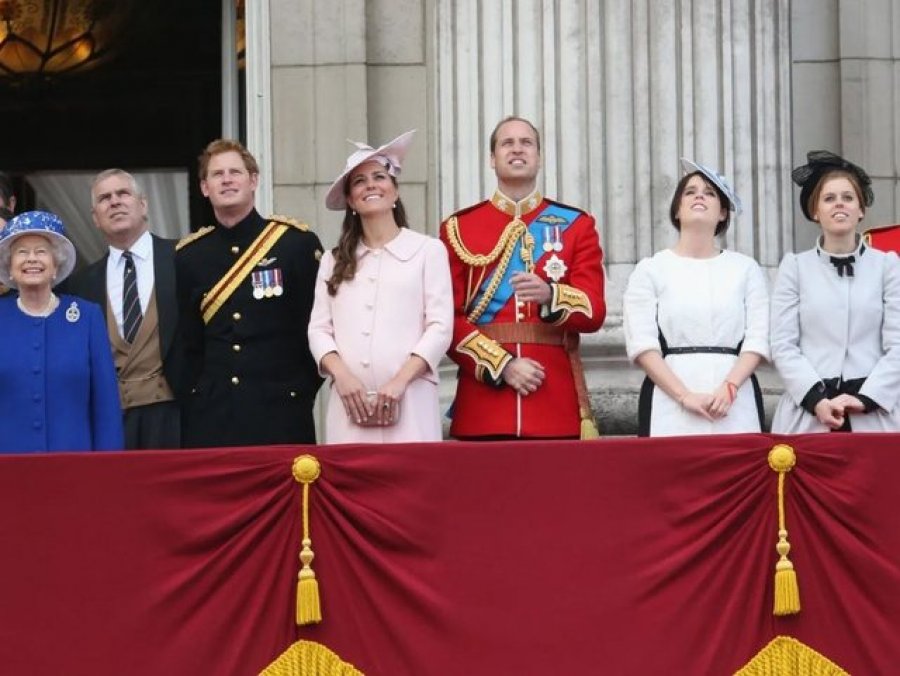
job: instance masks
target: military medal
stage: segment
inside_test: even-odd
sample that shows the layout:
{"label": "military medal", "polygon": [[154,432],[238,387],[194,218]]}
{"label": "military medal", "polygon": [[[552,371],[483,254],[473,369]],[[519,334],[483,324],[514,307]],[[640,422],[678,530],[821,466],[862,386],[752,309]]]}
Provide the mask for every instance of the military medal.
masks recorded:
{"label": "military medal", "polygon": [[282,272],[280,268],[276,268],[273,270],[274,278],[274,283],[273,292],[276,297],[280,297],[284,292]]}
{"label": "military medal", "polygon": [[264,284],[264,294],[266,298],[271,298],[274,294],[273,282],[272,275],[272,271],[268,270],[264,270],[262,274],[263,274]]}
{"label": "military medal", "polygon": [[253,293],[252,291],[253,298],[258,300],[264,298],[264,284],[262,271],[252,271],[252,277]]}
{"label": "military medal", "polygon": [[567,269],[565,262],[554,253],[544,264],[543,269],[548,278],[552,279],[556,283],[565,276]]}
{"label": "military medal", "polygon": [[562,251],[563,247],[560,228],[558,225],[544,225],[544,232],[542,249],[546,252],[558,252]]}
{"label": "military medal", "polygon": [[80,318],[80,310],[77,304],[74,300],[66,311],[65,316],[68,322],[73,323],[77,322]]}

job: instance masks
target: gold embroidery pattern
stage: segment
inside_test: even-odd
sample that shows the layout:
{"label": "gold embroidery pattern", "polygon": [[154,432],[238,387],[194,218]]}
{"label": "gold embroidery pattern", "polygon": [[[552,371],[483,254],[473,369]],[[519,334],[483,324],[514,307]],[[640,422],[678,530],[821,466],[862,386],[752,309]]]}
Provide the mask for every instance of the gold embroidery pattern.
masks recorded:
{"label": "gold embroidery pattern", "polygon": [[512,360],[512,355],[502,348],[500,344],[476,330],[465,337],[456,347],[457,352],[472,357],[476,363],[476,379],[484,383],[484,369],[488,372],[495,381],[500,380],[502,370],[508,362]]}
{"label": "gold embroidery pattern", "polygon": [[589,298],[585,292],[568,285],[556,283],[552,285],[552,296],[550,306],[550,310],[551,314],[559,311],[563,311],[563,316],[555,323],[558,324],[564,321],[573,313],[580,313],[590,318],[592,317],[592,306]]}
{"label": "gold embroidery pattern", "polygon": [[271,215],[268,220],[271,221],[277,221],[291,226],[302,231],[309,231],[310,229],[308,224],[288,216],[282,215]]}
{"label": "gold embroidery pattern", "polygon": [[214,230],[214,226],[209,225],[201,228],[195,232],[179,240],[175,247],[177,251],[208,234]]}

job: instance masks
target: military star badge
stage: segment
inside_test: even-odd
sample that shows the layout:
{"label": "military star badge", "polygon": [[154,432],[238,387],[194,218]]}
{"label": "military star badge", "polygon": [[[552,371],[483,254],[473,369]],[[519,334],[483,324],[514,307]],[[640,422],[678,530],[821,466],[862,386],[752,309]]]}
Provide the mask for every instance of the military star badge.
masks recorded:
{"label": "military star badge", "polygon": [[552,279],[554,282],[558,282],[565,276],[567,269],[566,263],[554,253],[544,264],[543,269],[548,278]]}

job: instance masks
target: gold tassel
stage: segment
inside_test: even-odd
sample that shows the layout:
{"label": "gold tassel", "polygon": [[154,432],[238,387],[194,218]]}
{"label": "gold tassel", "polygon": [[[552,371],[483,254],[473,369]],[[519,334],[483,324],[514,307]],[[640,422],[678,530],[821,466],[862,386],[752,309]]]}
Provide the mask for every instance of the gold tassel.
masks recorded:
{"label": "gold tassel", "polygon": [[592,415],[582,409],[581,412],[580,439],[583,440],[596,439],[600,437],[599,431],[595,421]]}
{"label": "gold tassel", "polygon": [[322,620],[318,582],[311,566],[314,556],[311,545],[309,522],[309,487],[319,476],[321,471],[319,463],[316,458],[310,455],[303,455],[294,460],[292,470],[295,480],[303,484],[302,493],[302,526],[303,530],[302,549],[299,557],[302,565],[298,575],[296,606],[296,624],[301,625],[317,623]]}
{"label": "gold tassel", "polygon": [[786,526],[784,500],[785,480],[786,474],[792,470],[796,463],[796,458],[793,448],[787,445],[780,444],[773,447],[768,456],[769,466],[778,473],[778,511],[779,521],[778,542],[775,549],[779,555],[779,560],[776,564],[774,586],[774,615],[780,616],[800,613],[801,608],[797,575],[793,565],[788,556],[791,546],[787,539],[788,533]]}

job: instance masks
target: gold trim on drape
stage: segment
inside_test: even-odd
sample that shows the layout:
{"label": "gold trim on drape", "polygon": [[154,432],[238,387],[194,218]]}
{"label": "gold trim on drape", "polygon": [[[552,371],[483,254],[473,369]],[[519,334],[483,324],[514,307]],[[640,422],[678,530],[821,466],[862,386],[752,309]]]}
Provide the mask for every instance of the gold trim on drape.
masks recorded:
{"label": "gold trim on drape", "polygon": [[792,637],[779,636],[774,639],[749,662],[737,672],[734,676],[849,676],[849,673],[813,649]]}

